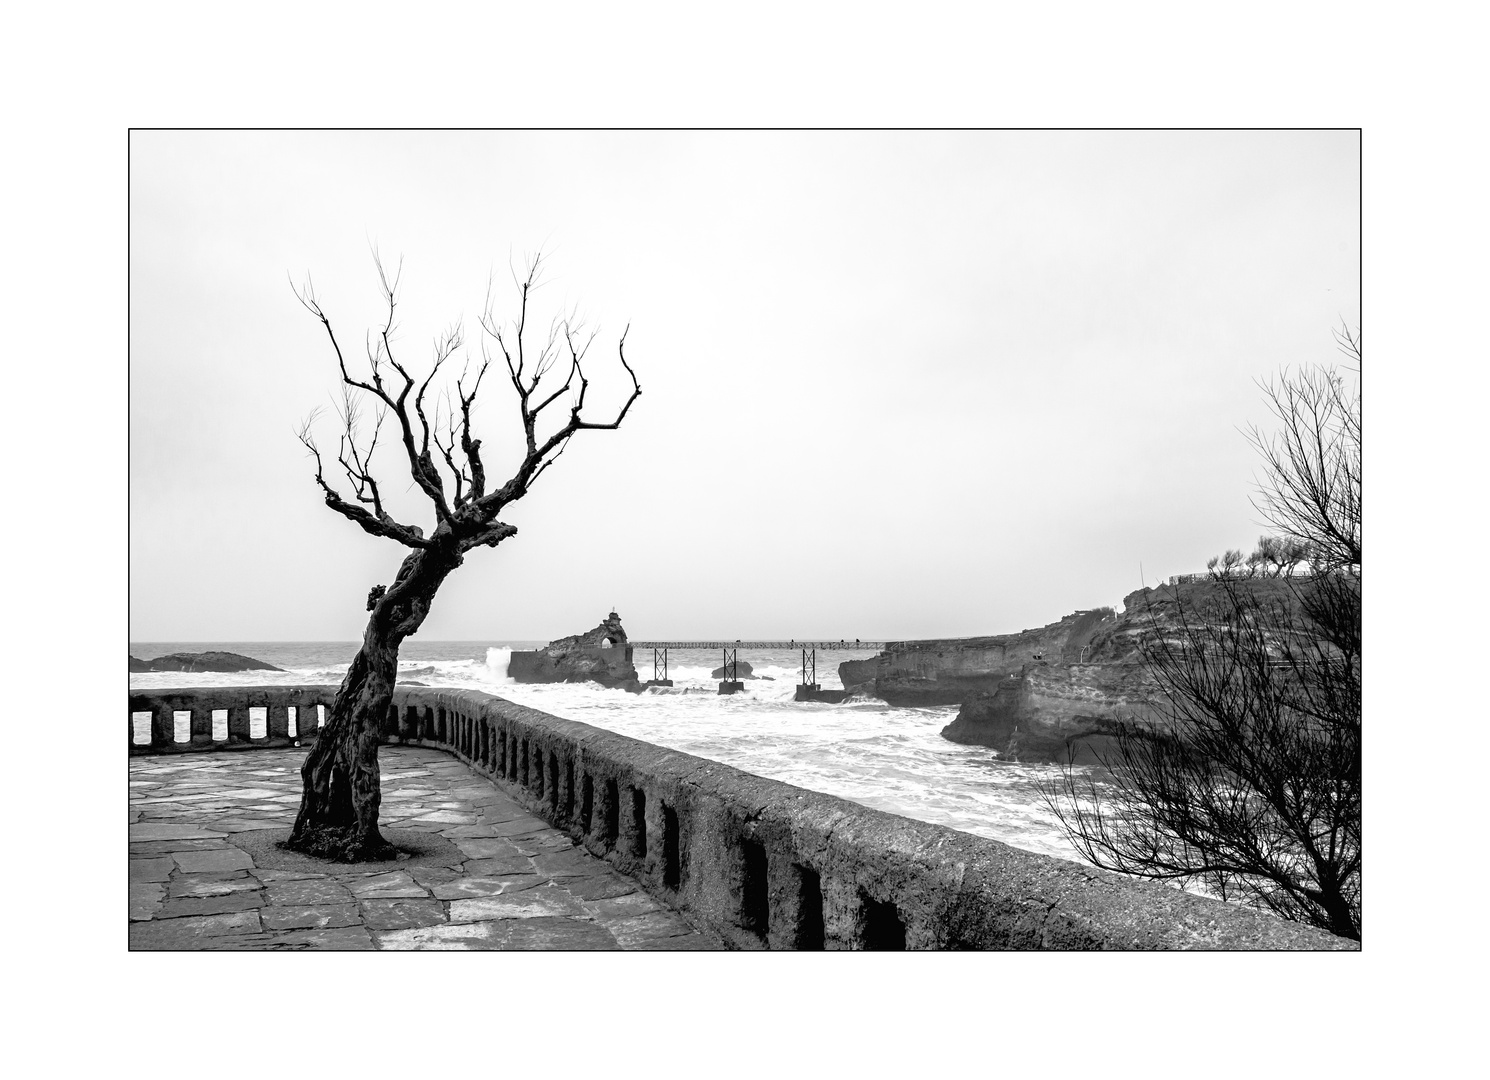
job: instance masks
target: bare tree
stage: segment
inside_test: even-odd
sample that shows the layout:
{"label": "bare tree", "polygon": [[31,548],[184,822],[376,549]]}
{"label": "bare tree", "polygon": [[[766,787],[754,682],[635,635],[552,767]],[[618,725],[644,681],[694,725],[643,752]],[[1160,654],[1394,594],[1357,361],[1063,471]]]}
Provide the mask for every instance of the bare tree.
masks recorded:
{"label": "bare tree", "polygon": [[[1286,539],[1260,545],[1257,559],[1290,568],[1307,555],[1311,573],[1253,582],[1235,576],[1239,552],[1211,561],[1212,583],[1177,601],[1177,615],[1143,644],[1145,662],[1160,691],[1158,723],[1122,724],[1104,763],[1106,779],[1068,766],[1042,793],[1082,856],[1101,868],[1146,878],[1197,883],[1223,898],[1237,899],[1356,940],[1361,938],[1361,658],[1360,433],[1359,394],[1349,384],[1350,373],[1309,369],[1263,385],[1282,430],[1272,436],[1253,433],[1269,474],[1256,505]],[[1360,334],[1344,334],[1348,353],[1359,364]]]}
{"label": "bare tree", "polygon": [[[400,644],[419,629],[441,584],[473,548],[496,546],[518,531],[497,518],[504,508],[523,497],[580,431],[617,429],[640,394],[639,382],[624,355],[625,331],[617,344],[618,359],[631,381],[630,394],[609,421],[587,420],[585,358],[595,336],[570,320],[555,318],[536,352],[529,340],[529,303],[540,276],[541,258],[533,259],[519,284],[520,304],[516,323],[504,328],[493,316],[490,289],[482,318],[482,360],[473,373],[467,360],[442,418],[430,390],[442,368],[464,344],[461,328],[453,327],[436,340],[430,369],[418,380],[394,354],[392,343],[399,279],[391,280],[375,255],[387,316],[381,328],[368,337],[366,374],[354,374],[309,280],[295,294],[325,329],[337,359],[342,388],[341,431],[336,461],[351,488],[349,500],[327,481],[322,453],[312,434],[313,413],[298,434],[315,461],[314,479],[328,506],[372,535],[387,538],[409,549],[391,585],[372,588],[367,603],[370,614],[361,645],[339,689],[328,718],[302,768],[303,795],[289,847],[344,862],[388,857],[392,849],[377,828],[380,800],[378,749],[381,723],[391,707]],[[516,394],[525,454],[509,478],[495,487],[488,481],[481,440],[471,430],[472,411],[493,359],[487,339],[495,344]],[[412,481],[433,508],[435,522],[431,532],[393,519],[371,465],[385,421],[390,420]],[[545,411],[558,404],[556,429],[539,434]],[[370,433],[360,409],[365,403],[375,410]]]}

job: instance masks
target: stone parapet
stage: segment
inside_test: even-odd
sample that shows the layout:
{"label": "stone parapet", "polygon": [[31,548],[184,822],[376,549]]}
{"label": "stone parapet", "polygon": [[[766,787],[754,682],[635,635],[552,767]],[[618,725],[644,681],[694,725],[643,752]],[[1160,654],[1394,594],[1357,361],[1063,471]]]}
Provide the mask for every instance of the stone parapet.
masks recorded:
{"label": "stone parapet", "polygon": [[[1171,949],[1350,950],[1359,945],[1314,929],[1160,885],[1131,881],[1064,860],[1030,853],[970,834],[894,815],[547,714],[477,691],[404,686],[396,689],[384,733],[386,741],[439,747],[502,784],[521,804],[636,880],[650,893],[739,949]],[[234,701],[320,701],[332,687],[263,688],[159,692],[130,699],[159,698],[155,710],[231,708]]]}

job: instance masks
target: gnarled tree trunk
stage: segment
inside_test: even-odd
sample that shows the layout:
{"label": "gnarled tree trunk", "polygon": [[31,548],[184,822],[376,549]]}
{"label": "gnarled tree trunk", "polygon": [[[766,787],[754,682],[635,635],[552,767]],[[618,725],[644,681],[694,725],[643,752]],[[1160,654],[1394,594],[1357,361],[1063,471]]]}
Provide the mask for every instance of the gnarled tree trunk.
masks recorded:
{"label": "gnarled tree trunk", "polygon": [[418,630],[441,583],[463,560],[454,541],[413,553],[404,560],[392,589],[375,598],[361,647],[341,684],[328,719],[301,770],[303,782],[302,804],[288,845],[294,850],[346,862],[393,858],[394,850],[379,831],[380,781],[378,750],[382,723],[389,711],[396,681],[398,653],[402,641]]}

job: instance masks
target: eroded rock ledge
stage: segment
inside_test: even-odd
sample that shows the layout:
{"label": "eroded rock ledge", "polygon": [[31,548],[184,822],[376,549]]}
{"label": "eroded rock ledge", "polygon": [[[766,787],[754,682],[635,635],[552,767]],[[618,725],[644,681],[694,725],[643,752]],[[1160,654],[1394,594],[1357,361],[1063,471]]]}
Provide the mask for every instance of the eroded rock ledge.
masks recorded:
{"label": "eroded rock ledge", "polygon": [[[1154,719],[1159,690],[1142,661],[1142,643],[1179,629],[1181,603],[1192,616],[1218,600],[1221,586],[1204,579],[1138,590],[1125,597],[1122,614],[1108,608],[1077,611],[1052,624],[1011,634],[974,638],[892,642],[876,658],[840,664],[840,677],[847,690],[872,694],[892,704],[908,706],[961,705],[957,718],[940,733],[950,741],[991,747],[1012,761],[1090,763],[1097,759],[1119,720],[1142,723]],[[1268,601],[1290,602],[1290,585],[1275,578],[1245,582],[1247,590],[1265,593]]]}
{"label": "eroded rock ledge", "polygon": [[188,672],[236,672],[254,670],[280,671],[284,670],[268,663],[236,653],[220,651],[209,651],[200,653],[172,653],[150,660],[143,660],[130,655],[129,660],[129,672],[177,671]]}

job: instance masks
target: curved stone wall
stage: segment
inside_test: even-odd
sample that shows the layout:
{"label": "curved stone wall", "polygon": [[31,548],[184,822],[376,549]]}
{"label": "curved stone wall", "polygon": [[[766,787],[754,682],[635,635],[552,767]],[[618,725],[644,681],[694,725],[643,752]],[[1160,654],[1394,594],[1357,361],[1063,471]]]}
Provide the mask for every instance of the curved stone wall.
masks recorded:
{"label": "curved stone wall", "polygon": [[[478,691],[409,687],[397,689],[385,728],[386,741],[444,748],[498,782],[528,808],[640,882],[650,893],[744,949],[1355,949],[1355,943],[1236,906],[1106,874],[1073,862],[1029,853],[978,836],[882,812],[544,713]],[[153,743],[137,746],[131,717],[131,752],[167,752],[291,744],[283,710],[331,704],[335,686],[179,690],[131,693],[131,712],[151,715]],[[228,710],[230,740],[203,740],[213,710]],[[266,734],[256,739],[235,715],[254,707],[266,709]],[[175,713],[191,714],[191,741],[174,742]]]}

